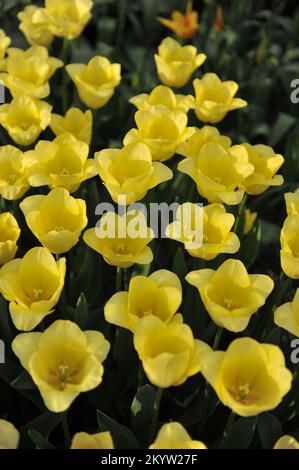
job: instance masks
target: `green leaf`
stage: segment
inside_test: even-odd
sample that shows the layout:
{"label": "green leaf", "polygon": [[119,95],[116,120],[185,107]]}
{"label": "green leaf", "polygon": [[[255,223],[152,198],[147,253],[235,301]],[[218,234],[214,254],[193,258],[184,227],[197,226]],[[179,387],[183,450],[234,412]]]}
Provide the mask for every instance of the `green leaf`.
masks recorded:
{"label": "green leaf", "polygon": [[224,444],[224,448],[231,449],[248,449],[251,443],[256,427],[257,417],[250,417],[248,418],[241,418],[237,421],[233,425]]}
{"label": "green leaf", "polygon": [[237,254],[237,256],[245,265],[248,270],[254,263],[258,255],[259,250],[260,246],[261,236],[261,224],[259,220],[258,220],[252,229],[249,233],[243,240],[241,244],[241,248]]}
{"label": "green leaf", "polygon": [[272,132],[269,143],[270,146],[274,146],[281,141],[284,136],[289,132],[292,127],[296,122],[296,118],[288,114],[282,113],[280,113],[274,126],[272,130]]}
{"label": "green leaf", "polygon": [[258,415],[257,427],[262,444],[264,449],[273,449],[274,445],[279,438],[283,435],[283,430],[280,422],[277,417],[270,413],[266,412]]}
{"label": "green leaf", "polygon": [[118,423],[111,418],[105,414],[98,410],[97,415],[98,423],[101,431],[108,431],[111,433],[115,448],[120,449],[138,449],[139,447],[136,439],[134,435],[130,429],[123,425]]}
{"label": "green leaf", "polygon": [[154,387],[150,385],[146,384],[138,389],[131,406],[131,422],[132,428],[134,432],[138,438],[139,443],[142,448],[146,448],[148,444],[149,429],[152,417],[156,395],[156,391]]}
{"label": "green leaf", "polygon": [[185,260],[184,252],[182,248],[178,247],[174,257],[173,263],[172,270],[175,274],[177,274],[181,281],[184,282],[185,278],[186,274],[187,276],[188,271]]}
{"label": "green leaf", "polygon": [[88,319],[88,306],[87,302],[86,297],[82,292],[79,297],[77,302],[76,307],[74,318],[74,322],[82,329],[84,330],[86,327]]}
{"label": "green leaf", "polygon": [[48,440],[43,437],[38,431],[32,429],[28,431],[28,435],[31,440],[34,444],[37,450],[38,449],[54,449],[54,446],[48,442]]}
{"label": "green leaf", "polygon": [[25,425],[21,429],[21,433],[25,433],[33,429],[39,433],[45,438],[48,439],[50,435],[53,431],[60,423],[63,417],[63,413],[52,413],[47,411],[36,418],[30,421]]}
{"label": "green leaf", "polygon": [[36,386],[33,381],[30,375],[27,371],[24,370],[21,374],[20,374],[10,383],[11,387],[12,387],[18,390],[31,390],[36,388]]}

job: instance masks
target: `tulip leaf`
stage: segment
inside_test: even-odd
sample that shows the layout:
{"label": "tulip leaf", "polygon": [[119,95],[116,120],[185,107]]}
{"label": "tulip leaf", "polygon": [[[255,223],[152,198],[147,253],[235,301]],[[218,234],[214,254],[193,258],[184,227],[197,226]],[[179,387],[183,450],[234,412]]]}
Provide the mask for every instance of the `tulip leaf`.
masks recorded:
{"label": "tulip leaf", "polygon": [[136,436],[138,436],[138,440],[142,448],[146,448],[148,443],[147,438],[148,440],[149,429],[152,417],[156,395],[156,391],[154,387],[150,385],[146,384],[139,388],[133,400],[131,407],[131,422],[132,428]]}
{"label": "tulip leaf", "polygon": [[88,318],[88,306],[87,302],[86,297],[83,292],[81,293],[78,299],[74,316],[74,321],[81,329],[85,329],[87,324]]}
{"label": "tulip leaf", "polygon": [[48,440],[42,436],[42,434],[35,430],[31,429],[29,430],[28,431],[28,435],[31,440],[35,446],[36,449],[54,449],[54,446],[48,442]]}
{"label": "tulip leaf", "polygon": [[280,422],[277,417],[272,414],[268,412],[264,412],[258,416],[257,427],[260,438],[264,449],[273,449],[274,445],[279,438],[283,435],[283,430]]}
{"label": "tulip leaf", "polygon": [[123,425],[118,423],[111,418],[105,414],[98,410],[97,415],[98,423],[101,431],[108,431],[111,433],[115,448],[120,449],[138,449],[139,447],[136,439],[134,435],[131,430],[127,427]]}
{"label": "tulip leaf", "polygon": [[182,248],[178,247],[175,254],[173,262],[172,271],[176,274],[177,274],[181,281],[184,282],[185,278],[186,274],[187,276],[188,271],[185,260],[184,252]]}
{"label": "tulip leaf", "polygon": [[296,122],[296,118],[288,114],[282,113],[280,113],[273,128],[272,127],[272,132],[271,137],[269,143],[270,146],[274,146],[281,141],[281,140],[293,126]]}
{"label": "tulip leaf", "polygon": [[24,371],[15,378],[10,384],[13,388],[20,390],[31,390],[36,388],[36,387],[30,375],[27,371],[24,370]]}
{"label": "tulip leaf", "polygon": [[248,270],[254,263],[258,255],[259,250],[260,246],[261,234],[261,224],[259,220],[258,220],[252,229],[242,242],[241,247],[237,255],[238,259],[240,259],[245,265]]}
{"label": "tulip leaf", "polygon": [[251,443],[256,427],[257,417],[249,417],[247,418],[241,418],[235,422],[230,431],[225,442],[223,447],[227,449],[248,449]]}

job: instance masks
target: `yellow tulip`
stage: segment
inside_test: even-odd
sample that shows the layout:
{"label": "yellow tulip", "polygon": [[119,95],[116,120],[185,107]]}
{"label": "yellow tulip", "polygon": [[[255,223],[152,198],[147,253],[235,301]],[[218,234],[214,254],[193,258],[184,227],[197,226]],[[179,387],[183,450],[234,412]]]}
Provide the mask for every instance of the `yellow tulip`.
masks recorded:
{"label": "yellow tulip", "polygon": [[215,143],[208,143],[203,146],[196,158],[186,158],[179,163],[178,170],[190,176],[196,183],[198,192],[211,203],[218,202],[222,202],[229,205],[235,205],[240,203],[244,195],[244,190],[241,188],[244,183],[244,179],[252,173],[254,169],[253,165],[248,160],[248,154],[245,148],[240,145],[236,145],[229,148],[226,148],[219,144]]}
{"label": "yellow tulip", "polygon": [[233,340],[226,351],[210,351],[205,353],[202,363],[202,374],[215,391],[222,403],[238,415],[246,417],[254,416],[277,407],[291,387],[292,374],[285,366],[285,360],[282,352],[279,347],[271,344],[259,343],[250,337],[244,337]]}
{"label": "yellow tulip", "polygon": [[0,107],[0,123],[6,130],[15,143],[21,146],[29,146],[38,138],[40,134],[49,124],[51,120],[51,114],[52,106],[46,102],[23,95],[15,97],[9,104],[2,104]]}
{"label": "yellow tulip", "polygon": [[93,4],[92,0],[45,0],[45,11],[49,19],[51,30],[55,36],[64,37],[71,40],[79,36],[91,17],[91,11]]}
{"label": "yellow tulip", "polygon": [[97,109],[106,105],[113,95],[116,87],[120,84],[121,78],[121,65],[117,63],[111,63],[107,58],[100,56],[96,56],[91,59],[87,65],[81,64],[70,64],[66,66],[67,72],[76,86],[81,101],[88,107],[92,109]]}
{"label": "yellow tulip", "polygon": [[299,215],[289,215],[285,220],[281,232],[280,236],[281,250],[280,252],[281,264],[282,269],[287,276],[293,279],[299,279]]}
{"label": "yellow tulip", "polygon": [[60,135],[67,132],[73,135],[76,139],[84,142],[90,146],[92,135],[92,127],[93,119],[91,109],[83,112],[78,108],[70,108],[64,116],[59,115],[53,113],[50,124],[51,129],[56,136]]}
{"label": "yellow tulip", "polygon": [[293,437],[289,435],[285,435],[280,438],[279,438],[274,447],[274,449],[284,450],[299,450],[299,442]]}
{"label": "yellow tulip", "polygon": [[283,328],[295,336],[299,337],[299,289],[297,289],[294,297],[292,302],[288,302],[278,307],[274,313],[274,320],[275,324],[282,328]]}
{"label": "yellow tulip", "polygon": [[190,95],[186,95],[176,94],[168,87],[162,85],[158,85],[152,90],[150,94],[143,93],[133,97],[129,100],[138,110],[145,111],[152,106],[159,105],[164,105],[169,109],[173,111],[180,111],[187,114],[189,110],[194,107],[194,98]]}
{"label": "yellow tulip", "polygon": [[249,161],[254,167],[254,172],[245,179],[244,187],[245,187],[247,193],[251,195],[258,195],[264,192],[271,186],[279,186],[283,184],[284,180],[282,175],[276,175],[276,173],[282,165],[284,161],[283,155],[275,154],[271,147],[263,145],[257,145],[243,144],[248,153]]}
{"label": "yellow tulip", "polygon": [[102,363],[106,358],[110,347],[109,343],[100,332],[91,330],[83,331],[73,322],[66,320],[57,320],[42,333],[23,333],[16,336],[12,343],[12,348],[22,365],[30,374],[42,397],[46,407],[53,412],[62,412],[68,409],[72,403],[80,393],[89,391],[100,385],[104,371]]}
{"label": "yellow tulip", "polygon": [[267,298],[273,289],[274,284],[271,278],[265,275],[249,275],[244,265],[241,261],[233,259],[228,259],[216,270],[206,269],[190,272],[186,277],[186,281],[197,288],[206,309],[214,322],[219,326],[234,332],[241,332],[246,328],[252,315],[261,307],[265,304]]}
{"label": "yellow tulip", "polygon": [[244,234],[247,235],[251,230],[257,218],[258,214],[257,212],[251,212],[250,209],[245,209],[244,213],[245,217],[244,226]]}
{"label": "yellow tulip", "polygon": [[151,228],[147,227],[145,218],[143,213],[139,211],[131,211],[121,216],[113,212],[108,212],[103,215],[100,221],[100,225],[96,228],[89,229],[84,233],[83,238],[84,242],[94,250],[102,255],[107,263],[113,266],[127,268],[135,264],[147,264],[151,263],[153,256],[151,249],[147,246],[154,237],[154,234]]}
{"label": "yellow tulip", "polygon": [[7,200],[15,200],[21,198],[30,187],[30,186],[27,180],[28,167],[28,163],[26,160],[26,153],[24,153],[20,150],[10,145],[0,146],[0,195]]}
{"label": "yellow tulip", "polygon": [[71,446],[71,449],[114,449],[113,441],[110,432],[100,432],[95,434],[91,434],[84,432],[79,432],[74,435]]}
{"label": "yellow tulip", "polygon": [[231,145],[231,140],[229,137],[221,135],[218,130],[214,127],[210,126],[203,126],[201,129],[193,128],[194,132],[187,140],[179,145],[177,149],[177,153],[187,158],[197,158],[204,145],[208,143],[214,143],[218,144],[227,149],[229,149]]}
{"label": "yellow tulip", "polygon": [[14,258],[18,247],[17,244],[21,231],[15,218],[12,214],[8,212],[0,213],[0,266],[2,266]]}
{"label": "yellow tulip", "polygon": [[11,42],[11,38],[7,36],[6,35],[5,31],[2,29],[0,29],[0,60],[2,60],[5,56],[7,48],[10,46]]}
{"label": "yellow tulip", "polygon": [[155,54],[155,61],[159,78],[164,85],[180,88],[186,85],[194,71],[204,63],[206,59],[206,55],[202,53],[197,55],[197,48],[191,45],[182,46],[176,41],[169,37],[168,37],[163,40],[158,49],[158,54]]}
{"label": "yellow tulip", "polygon": [[46,248],[40,247],[35,247],[28,251],[22,259],[17,258],[4,265],[0,271],[0,290],[4,298],[10,302],[9,307],[12,320],[16,328],[23,331],[29,331],[33,329],[48,315],[54,311],[54,307],[58,302],[63,288],[66,269],[66,261],[64,257],[57,261]]}
{"label": "yellow tulip", "polygon": [[53,42],[54,36],[51,31],[50,26],[49,19],[44,8],[39,8],[33,5],[29,5],[24,8],[24,10],[18,13],[17,16],[20,21],[19,29],[23,32],[29,44],[34,45],[48,46]]}
{"label": "yellow tulip", "polygon": [[133,128],[127,134],[123,140],[125,146],[133,142],[142,142],[150,148],[153,160],[165,161],[169,159],[174,155],[179,144],[186,139],[193,133],[193,129],[187,127],[188,119],[186,114],[179,111],[172,111],[163,105],[151,106],[147,111],[137,111],[135,115],[135,120],[137,125],[137,129]]}
{"label": "yellow tulip", "polygon": [[230,111],[247,106],[247,102],[239,98],[234,98],[234,97],[238,90],[238,84],[233,81],[228,81],[222,82],[216,74],[212,73],[206,73],[202,79],[195,79],[193,83],[195,94],[195,112],[199,120],[205,122],[216,123],[221,121],[226,115]]}
{"label": "yellow tulip", "polygon": [[124,291],[116,293],[109,299],[104,308],[104,313],[106,321],[130,330],[134,332],[139,321],[143,318],[149,315],[156,316],[164,322],[169,322],[177,311],[182,301],[182,288],[179,278],[173,273],[167,270],[162,269],[153,273],[147,277],[145,276],[135,276],[130,282],[128,292]]}
{"label": "yellow tulip", "polygon": [[25,217],[27,225],[43,246],[53,253],[58,254],[65,253],[78,243],[82,230],[87,226],[86,207],[85,200],[73,198],[66,189],[58,187],[50,191],[49,195],[36,195],[29,197],[22,201],[20,207]]}
{"label": "yellow tulip", "polygon": [[171,15],[171,19],[158,18],[161,24],[174,31],[177,36],[183,38],[190,38],[194,36],[197,31],[199,27],[198,19],[198,15],[197,11],[193,10],[193,1],[188,1],[185,15],[178,11],[173,11]]}
{"label": "yellow tulip", "polygon": [[44,98],[48,96],[50,92],[50,87],[48,82],[57,69],[63,66],[63,62],[55,57],[50,57],[46,48],[42,46],[35,45],[25,50],[14,48],[8,48],[8,58],[1,62],[1,70],[6,73],[0,73],[0,78],[4,84],[10,91],[13,96],[25,95],[37,98]]}
{"label": "yellow tulip", "polygon": [[182,425],[178,422],[172,422],[165,424],[161,427],[157,436],[153,444],[148,448],[151,449],[199,449],[203,450],[207,448],[204,443],[200,441],[194,440],[191,437]]}
{"label": "yellow tulip", "polygon": [[286,204],[287,214],[290,215],[299,215],[299,188],[293,193],[287,193],[284,195]]}
{"label": "yellow tulip", "polygon": [[71,134],[65,133],[55,138],[52,142],[48,141],[39,141],[34,150],[27,152],[26,157],[30,166],[28,180],[31,186],[36,187],[47,185],[51,188],[59,186],[64,188],[71,192],[76,191],[82,182],[97,175],[97,167],[93,159],[88,159],[89,148],[87,144],[78,140]]}
{"label": "yellow tulip", "polygon": [[[166,228],[166,235],[170,238],[178,241],[184,243],[186,249],[191,256],[207,260],[211,260],[217,257],[221,253],[234,253],[238,251],[240,247],[240,243],[237,235],[231,232],[235,219],[233,215],[226,212],[225,207],[220,204],[212,204],[201,208],[195,204],[189,203],[185,203],[179,206],[176,215],[176,220]],[[197,221],[202,222],[202,244],[195,239],[198,235],[196,224]]]}
{"label": "yellow tulip", "polygon": [[106,149],[96,153],[95,158],[98,165],[99,174],[111,196],[113,201],[122,205],[119,198],[122,196],[126,198],[126,204],[131,204],[141,199],[146,195],[147,191],[161,183],[171,179],[173,175],[172,171],[162,163],[158,162],[152,162],[152,158],[150,150],[148,146],[140,142],[133,142],[120,149]]}
{"label": "yellow tulip", "polygon": [[0,449],[17,449],[19,442],[20,436],[18,431],[12,423],[3,419],[0,419]]}
{"label": "yellow tulip", "polygon": [[201,369],[202,363],[202,356],[208,347],[206,344],[199,340],[194,339],[191,328],[187,324],[183,324],[181,315],[178,314],[168,323],[163,322],[160,318],[150,315],[143,318],[137,323],[134,335],[134,346],[142,363],[145,372],[150,382],[158,387],[165,388],[182,385],[190,376],[196,375]]}

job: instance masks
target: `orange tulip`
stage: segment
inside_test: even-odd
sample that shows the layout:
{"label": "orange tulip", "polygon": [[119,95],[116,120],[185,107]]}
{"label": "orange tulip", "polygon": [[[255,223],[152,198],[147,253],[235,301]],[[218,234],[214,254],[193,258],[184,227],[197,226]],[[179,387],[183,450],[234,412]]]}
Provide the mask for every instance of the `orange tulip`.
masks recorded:
{"label": "orange tulip", "polygon": [[175,32],[178,37],[185,38],[191,38],[197,31],[199,27],[198,18],[198,13],[193,10],[193,2],[189,0],[187,6],[185,15],[178,11],[173,11],[171,15],[171,19],[158,18],[159,21],[165,26]]}
{"label": "orange tulip", "polygon": [[223,28],[224,24],[223,13],[222,7],[219,5],[217,5],[216,12],[214,27],[215,31],[220,32]]}

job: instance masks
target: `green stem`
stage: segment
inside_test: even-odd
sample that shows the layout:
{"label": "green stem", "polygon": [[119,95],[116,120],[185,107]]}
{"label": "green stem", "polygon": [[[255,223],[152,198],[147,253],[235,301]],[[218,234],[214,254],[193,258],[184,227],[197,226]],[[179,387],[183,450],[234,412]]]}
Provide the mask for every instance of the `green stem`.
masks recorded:
{"label": "green stem", "polygon": [[215,337],[213,345],[213,350],[217,350],[219,347],[219,346],[221,339],[223,331],[223,329],[222,327],[218,327]]}
{"label": "green stem", "polygon": [[71,444],[71,440],[69,428],[67,417],[67,413],[65,413],[62,418],[62,424],[65,441],[65,448],[68,449],[70,448]]}
{"label": "green stem", "polygon": [[245,194],[242,201],[241,202],[238,209],[238,213],[236,219],[234,227],[234,231],[237,235],[241,235],[237,232],[239,232],[241,219],[244,211],[246,207],[246,203],[249,195]]}
{"label": "green stem", "polygon": [[[62,95],[63,111],[65,114],[68,108],[68,91],[67,87],[68,81],[68,76],[65,69],[63,69],[62,76]],[[69,55],[71,47],[71,41],[65,38],[63,40],[63,44],[61,56],[61,59],[64,63],[66,66],[69,59]]]}
{"label": "green stem", "polygon": [[119,267],[117,267],[116,278],[116,292],[117,292],[121,291],[122,285],[122,269]]}
{"label": "green stem", "polygon": [[151,445],[154,441],[156,436],[159,413],[161,400],[162,399],[163,389],[159,387],[158,386],[156,393],[156,398],[155,400],[153,413],[149,434],[149,442]]}
{"label": "green stem", "polygon": [[224,438],[228,438],[227,437],[231,429],[235,419],[235,414],[232,410],[228,418],[227,422],[225,426],[224,432],[223,434]]}

